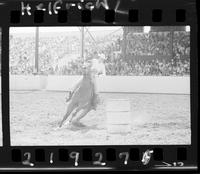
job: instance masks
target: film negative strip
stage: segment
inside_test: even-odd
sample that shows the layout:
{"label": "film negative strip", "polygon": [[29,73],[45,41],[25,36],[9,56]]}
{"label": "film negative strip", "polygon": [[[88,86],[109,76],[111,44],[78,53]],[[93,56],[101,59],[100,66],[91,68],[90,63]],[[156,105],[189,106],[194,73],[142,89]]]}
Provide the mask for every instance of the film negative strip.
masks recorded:
{"label": "film negative strip", "polygon": [[0,23],[1,97],[0,147],[0,170],[15,171],[19,170],[36,171],[49,170],[53,171],[78,170],[91,170],[114,171],[118,170],[135,171],[177,171],[198,172],[197,150],[198,106],[198,57],[197,34],[197,9],[195,0],[170,0],[166,1],[154,0],[35,0],[6,0],[0,2]]}

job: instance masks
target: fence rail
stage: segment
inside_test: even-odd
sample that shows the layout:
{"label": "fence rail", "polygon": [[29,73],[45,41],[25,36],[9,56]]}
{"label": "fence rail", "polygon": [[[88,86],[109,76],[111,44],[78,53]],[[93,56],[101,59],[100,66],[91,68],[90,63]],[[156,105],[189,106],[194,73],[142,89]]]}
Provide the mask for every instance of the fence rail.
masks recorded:
{"label": "fence rail", "polygon": [[[103,76],[97,78],[97,87],[99,92],[107,92],[130,93],[160,93],[167,94],[165,93],[174,94],[190,94],[190,77],[188,76],[179,77],[171,76]],[[36,90],[59,91],[70,91],[75,84],[81,79],[81,76],[60,76],[52,75],[46,76],[34,75],[30,76],[22,75],[10,75],[10,90]],[[1,78],[0,81],[1,83]]]}

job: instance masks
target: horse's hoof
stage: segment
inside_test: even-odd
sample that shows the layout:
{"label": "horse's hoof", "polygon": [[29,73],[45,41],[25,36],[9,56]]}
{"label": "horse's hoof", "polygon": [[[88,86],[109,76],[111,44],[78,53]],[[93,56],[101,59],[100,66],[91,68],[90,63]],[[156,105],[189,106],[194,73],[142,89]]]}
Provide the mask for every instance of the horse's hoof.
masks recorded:
{"label": "horse's hoof", "polygon": [[61,129],[61,128],[63,125],[64,124],[60,123],[57,128],[57,129]]}

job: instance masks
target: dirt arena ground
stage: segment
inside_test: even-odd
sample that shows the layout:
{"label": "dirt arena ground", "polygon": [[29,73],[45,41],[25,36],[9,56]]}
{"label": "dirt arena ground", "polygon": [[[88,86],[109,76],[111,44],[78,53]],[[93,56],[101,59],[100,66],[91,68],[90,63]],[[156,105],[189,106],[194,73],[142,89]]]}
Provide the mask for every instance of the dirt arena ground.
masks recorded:
{"label": "dirt arena ground", "polygon": [[[65,102],[66,93],[62,92],[27,91],[10,92],[10,111],[11,145],[118,145],[127,144],[131,145],[154,144],[191,144],[190,115],[190,95],[175,95],[153,94],[136,94],[102,93],[100,94],[101,102],[96,111],[92,111],[80,121],[87,126],[82,128],[64,125],[61,129],[55,130],[65,113],[67,106]],[[119,99],[130,99],[131,103],[131,125],[132,129],[131,133],[126,135],[122,134],[108,134],[106,126],[105,101],[108,99]]]}

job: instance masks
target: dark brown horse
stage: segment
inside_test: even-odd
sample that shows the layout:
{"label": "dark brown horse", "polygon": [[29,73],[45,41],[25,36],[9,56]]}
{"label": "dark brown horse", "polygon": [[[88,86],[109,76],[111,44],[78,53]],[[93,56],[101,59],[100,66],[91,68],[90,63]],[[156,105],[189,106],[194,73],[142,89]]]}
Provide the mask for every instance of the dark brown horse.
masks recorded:
{"label": "dark brown horse", "polygon": [[[84,71],[83,77],[80,82],[76,85],[74,89],[70,95],[69,99],[67,99],[67,103],[69,100],[67,111],[59,125],[59,127],[61,127],[66,119],[71,115],[71,117],[68,121],[68,123],[72,123],[71,122],[76,125],[81,126],[82,124],[78,121],[82,118],[89,112],[93,109],[96,110],[97,102],[97,97],[95,81],[95,77],[90,69],[91,68],[86,68]],[[77,114],[82,110],[83,110],[79,115]],[[72,116],[71,114],[72,112]]]}

